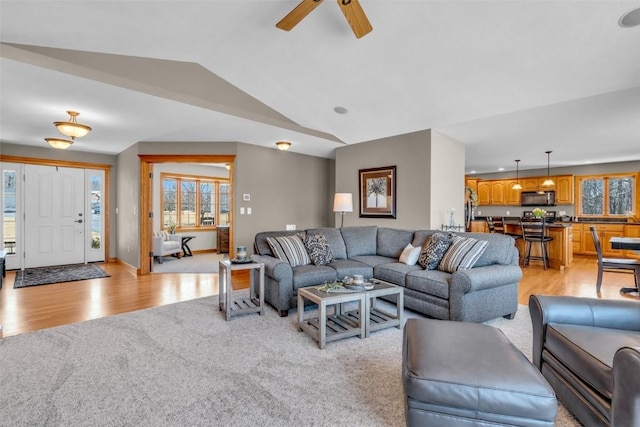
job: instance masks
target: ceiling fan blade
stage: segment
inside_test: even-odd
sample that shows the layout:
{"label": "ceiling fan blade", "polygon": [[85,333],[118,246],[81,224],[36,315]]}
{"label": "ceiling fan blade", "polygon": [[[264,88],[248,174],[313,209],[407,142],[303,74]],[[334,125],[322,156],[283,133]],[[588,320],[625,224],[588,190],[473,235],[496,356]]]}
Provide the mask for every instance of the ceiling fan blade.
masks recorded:
{"label": "ceiling fan blade", "polygon": [[373,28],[365,14],[358,0],[336,0],[354,33],[358,39],[371,32]]}
{"label": "ceiling fan blade", "polygon": [[304,0],[295,7],[295,8],[280,21],[276,25],[276,27],[286,31],[290,31],[293,28],[305,17],[324,0]]}

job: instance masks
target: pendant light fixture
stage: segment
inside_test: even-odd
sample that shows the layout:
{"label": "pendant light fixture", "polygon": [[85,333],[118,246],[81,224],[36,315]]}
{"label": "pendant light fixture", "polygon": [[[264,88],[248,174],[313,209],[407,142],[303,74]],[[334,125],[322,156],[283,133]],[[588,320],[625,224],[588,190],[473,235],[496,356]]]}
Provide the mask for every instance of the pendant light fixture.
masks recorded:
{"label": "pendant light fixture", "polygon": [[547,174],[547,178],[542,184],[542,186],[553,186],[555,185],[554,181],[550,178],[550,171],[549,167],[550,163],[550,153],[553,151],[546,151],[546,152],[548,159]]}
{"label": "pendant light fixture", "polygon": [[59,149],[66,149],[70,147],[73,143],[74,142],[69,140],[58,138],[45,138],[45,140],[51,147]]}
{"label": "pendant light fixture", "polygon": [[63,134],[69,137],[74,138],[82,137],[87,135],[93,128],[83,124],[77,123],[77,117],[80,113],[73,111],[67,111],[67,114],[69,114],[69,119],[65,122],[54,122],[54,124],[59,131]]}
{"label": "pendant light fixture", "polygon": [[279,150],[284,151],[288,151],[292,144],[290,143],[292,142],[284,141],[280,141],[276,143],[276,144]]}
{"label": "pendant light fixture", "polygon": [[515,160],[516,164],[516,182],[512,187],[513,190],[522,190],[523,187],[520,185],[519,180],[519,164],[520,160]]}

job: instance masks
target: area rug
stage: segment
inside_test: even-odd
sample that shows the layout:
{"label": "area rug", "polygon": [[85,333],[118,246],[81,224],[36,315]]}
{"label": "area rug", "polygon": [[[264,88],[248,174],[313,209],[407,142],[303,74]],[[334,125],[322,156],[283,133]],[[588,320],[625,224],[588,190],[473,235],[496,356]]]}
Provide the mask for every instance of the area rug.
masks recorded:
{"label": "area rug", "polygon": [[[401,376],[402,329],[391,328],[375,332],[368,339],[350,338],[330,343],[321,351],[311,338],[298,330],[293,312],[285,319],[268,306],[263,316],[252,314],[236,317],[227,323],[218,307],[218,297],[214,296],[8,337],[0,341],[0,424],[15,426],[39,425],[56,426],[86,425],[99,426],[214,426],[405,426]],[[531,328],[527,307],[521,305],[515,320],[497,319],[488,323],[502,329],[511,340],[529,353]],[[579,425],[561,406],[556,426],[575,426]]]}
{"label": "area rug", "polygon": [[52,266],[46,267],[30,268],[16,272],[14,288],[20,288],[32,286],[92,279],[99,278],[110,277],[111,276],[98,266],[93,264],[72,264],[74,265]]}
{"label": "area rug", "polygon": [[227,254],[208,253],[197,253],[192,256],[177,258],[168,256],[163,258],[163,263],[161,264],[154,260],[153,269],[153,273],[218,273],[219,261],[225,258],[229,258]]}

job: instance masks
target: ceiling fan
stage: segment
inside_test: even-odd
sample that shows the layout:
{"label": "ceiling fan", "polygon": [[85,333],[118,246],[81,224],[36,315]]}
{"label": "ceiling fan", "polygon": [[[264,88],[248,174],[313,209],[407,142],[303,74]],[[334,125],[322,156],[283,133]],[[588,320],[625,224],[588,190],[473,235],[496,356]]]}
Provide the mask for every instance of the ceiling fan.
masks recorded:
{"label": "ceiling fan", "polygon": [[[358,0],[336,0],[355,35],[358,39],[369,33],[373,29],[362,8]],[[276,27],[286,31],[291,30],[314,9],[324,0],[304,0],[280,21],[276,25]]]}

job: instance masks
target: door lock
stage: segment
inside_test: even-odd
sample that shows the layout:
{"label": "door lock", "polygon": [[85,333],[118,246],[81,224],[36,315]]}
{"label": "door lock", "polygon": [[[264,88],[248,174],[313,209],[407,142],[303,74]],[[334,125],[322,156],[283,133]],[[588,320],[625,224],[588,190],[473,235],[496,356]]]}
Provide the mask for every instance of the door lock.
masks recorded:
{"label": "door lock", "polygon": [[81,219],[74,221],[74,222],[82,224],[80,223],[83,223],[83,220]]}

